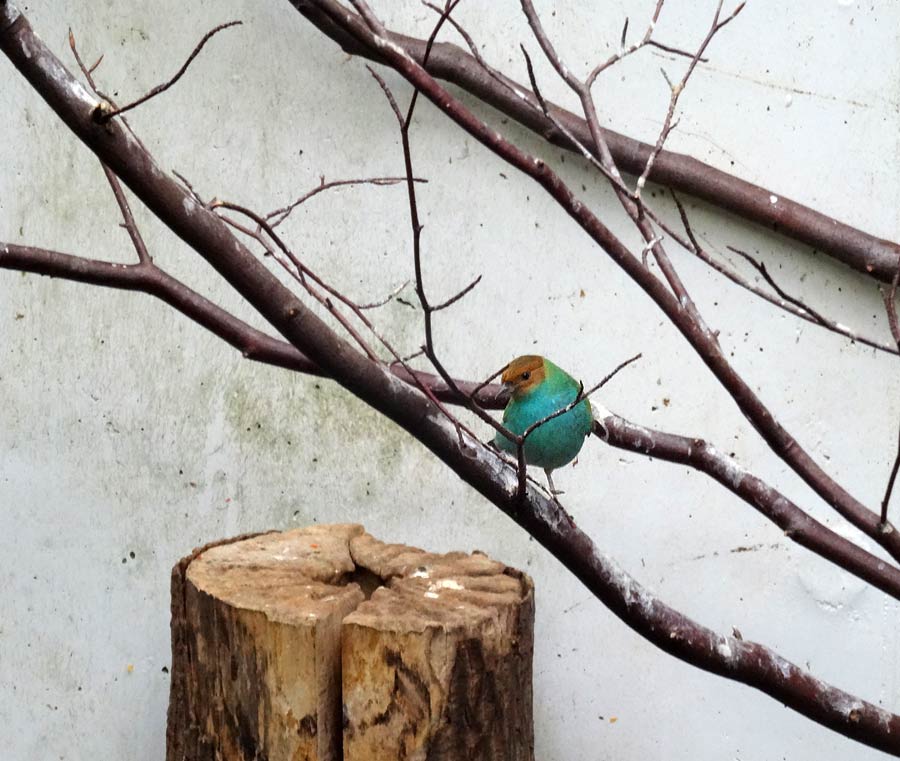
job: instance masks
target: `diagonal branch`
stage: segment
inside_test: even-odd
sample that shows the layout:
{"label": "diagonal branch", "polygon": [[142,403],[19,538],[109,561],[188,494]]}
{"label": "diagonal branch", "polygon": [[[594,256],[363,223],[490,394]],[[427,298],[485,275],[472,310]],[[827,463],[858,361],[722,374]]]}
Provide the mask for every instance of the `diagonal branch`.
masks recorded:
{"label": "diagonal branch", "polygon": [[[320,184],[288,204],[265,214],[266,221],[270,222],[272,229],[283,223],[293,212],[297,208],[313,197],[324,191],[340,187],[351,187],[363,185],[388,186],[406,182],[406,177],[385,177],[331,181],[326,182],[324,176],[320,178]],[[416,178],[416,182],[427,182],[427,180]]]}
{"label": "diagonal branch", "polygon": [[[888,283],[893,276],[900,245],[871,235],[806,206],[770,189],[755,185],[688,156],[664,150],[658,156],[647,179],[700,199],[824,252],[856,270]],[[528,128],[554,145],[579,153],[568,137],[543,115],[532,92],[519,83],[500,74],[507,84],[500,85],[473,56],[450,42],[433,45],[427,69],[431,75],[455,85]],[[334,21],[341,5],[335,0],[291,0],[291,4],[324,34],[331,38],[349,54],[362,56],[380,63],[388,60],[381,49],[364,44],[357,35],[366,27],[359,16],[348,15],[339,23]],[[617,165],[625,172],[638,176],[644,169],[653,147],[605,128],[603,133]],[[554,104],[549,104],[553,113],[582,144],[591,144],[591,134],[585,119]],[[386,37],[421,65],[426,44],[425,40],[388,31]],[[771,204],[771,197],[779,198],[777,204]]]}
{"label": "diagonal branch", "polygon": [[[813,309],[799,298],[788,296],[767,272],[767,281],[775,292],[775,295],[758,286],[732,267],[713,257],[699,242],[693,230],[683,203],[673,191],[671,195],[679,214],[686,235],[686,239],[655,216],[651,216],[661,228],[683,248],[691,253],[713,269],[739,286],[794,316],[882,352],[900,355],[900,350],[896,345],[878,340],[862,334],[852,328],[830,319]],[[752,260],[752,264],[759,272],[763,263]]]}
{"label": "diagonal branch", "polygon": [[[608,169],[591,150],[559,119],[558,110],[545,100],[538,87],[527,51],[521,46],[535,101],[529,100],[525,92],[512,88],[507,79],[484,60],[474,40],[458,22],[449,16],[448,20],[465,40],[473,56],[486,73],[502,88],[543,115],[569,143],[569,148],[578,153],[601,173],[625,196],[635,202],[642,201],[640,210],[681,247],[736,284],[775,306],[793,315],[851,340],[887,353],[900,354],[894,345],[866,336],[851,328],[821,315],[816,319],[812,314],[812,310],[772,294],[754,284],[737,271],[711,256],[697,241],[693,234],[683,205],[673,190],[671,194],[685,228],[687,238],[677,232],[635,193],[626,186],[617,167],[618,158],[612,151],[613,169]],[[652,236],[642,252],[642,259],[646,267],[646,256],[661,240],[659,236]],[[610,131],[600,128],[601,141]],[[590,75],[585,83],[588,88],[593,80]],[[438,10],[432,3],[424,2],[427,7]],[[614,62],[620,59],[614,56],[610,60]],[[660,134],[664,138],[668,128]]]}
{"label": "diagonal branch", "polygon": [[896,581],[900,579],[900,569],[885,564],[880,560],[810,516],[791,500],[765,482],[742,467],[712,444],[702,439],[659,431],[629,421],[603,408],[597,410],[593,433],[611,446],[650,457],[688,466],[706,474],[736,495],[781,529],[787,537],[874,585],[896,598]]}
{"label": "diagonal branch", "polygon": [[133,109],[157,96],[172,87],[186,72],[189,66],[198,55],[209,40],[218,33],[228,28],[244,24],[239,20],[234,20],[217,26],[206,33],[176,73],[167,81],[154,87],[144,95],[129,103],[120,107],[107,103],[102,103],[97,106],[94,117],[98,123],[105,124],[115,117]]}
{"label": "diagonal branch", "polygon": [[[610,445],[640,454],[686,465],[706,473],[757,509],[762,515],[783,529],[789,538],[894,597],[900,600],[900,571],[860,548],[813,519],[769,485],[738,467],[711,445],[701,440],[658,431],[629,422],[602,408],[596,408],[600,415],[593,432]],[[330,375],[288,343],[268,335],[233,316],[158,268],[150,269],[136,265],[119,265],[26,246],[0,243],[0,269],[16,270],[100,286],[124,289],[153,295],[239,350],[248,359],[298,372],[325,377]],[[394,375],[410,385],[426,385],[433,396],[445,403],[460,404],[460,395],[438,376],[395,364],[390,367]],[[454,380],[454,387],[484,409],[502,409],[508,401],[504,388],[489,383],[501,373],[502,369],[482,383]]]}
{"label": "diagonal branch", "polygon": [[[150,268],[135,264],[125,265],[80,257],[40,248],[0,242],[0,269],[20,271],[93,285],[144,293],[156,297],[238,350],[246,359],[310,375],[330,377],[328,373],[289,343],[266,334],[231,314],[156,266]],[[393,375],[411,386],[425,385],[436,398],[443,402],[456,403],[459,397],[442,379],[432,373],[413,371],[397,363],[389,367]],[[501,409],[507,403],[507,394],[501,386],[457,380],[456,384],[465,396],[473,396],[479,405],[487,409]]]}
{"label": "diagonal branch", "polygon": [[135,264],[126,265],[84,258],[49,250],[7,243],[0,243],[0,268],[32,273],[94,285],[145,293],[158,298],[240,351],[245,358],[296,371],[316,375],[326,375],[319,366],[289,344],[272,337],[242,321],[159,268]]}
{"label": "diagonal branch", "polygon": [[[720,20],[723,0],[719,0],[713,21],[704,39],[694,54],[690,56],[690,62],[681,80],[675,85],[670,85],[671,94],[667,112],[656,142],[637,181],[637,195],[641,194],[653,166],[674,126],[673,119],[678,101],[697,65],[703,58],[703,54],[715,35],[725,26],[731,22],[744,8],[745,2],[739,3],[728,17]],[[590,89],[590,79],[586,83]]]}
{"label": "diagonal branch", "polygon": [[695,309],[689,312],[664,284],[647,269],[571,190],[545,162],[526,153],[475,117],[465,106],[442,87],[401,48],[389,39],[380,39],[369,30],[356,14],[329,0],[315,0],[316,7],[365,47],[379,50],[382,57],[441,110],[471,135],[501,158],[540,184],[601,248],[616,263],[650,296],[706,364],[773,451],[801,476],[807,484],[831,506],[895,557],[900,559],[900,532],[882,530],[879,515],[866,507],[823,470],[782,425],[730,363],[718,343],[717,335],[699,318]]}
{"label": "diagonal branch", "polygon": [[480,447],[474,457],[461,450],[452,426],[428,401],[347,344],[278,281],[231,232],[221,219],[195,202],[193,196],[155,166],[152,158],[114,121],[101,128],[90,117],[96,103],[33,32],[25,17],[7,0],[0,0],[0,48],[77,136],[106,163],[159,218],[212,265],[247,301],[298,349],[331,373],[340,384],[409,431],[466,481],[542,543],[626,624],[662,649],[698,667],[756,687],[812,719],[857,740],[895,754],[900,753],[900,717],[822,682],[762,645],[718,634],[700,625],[658,600],[595,546],[592,540],[564,517],[554,504],[530,488],[519,502],[513,472],[498,458]]}
{"label": "diagonal branch", "polygon": [[[897,312],[897,301],[898,285],[900,285],[900,257],[898,257],[897,268],[892,281],[890,289],[886,292],[882,290],[883,298],[892,336],[900,351],[900,323]],[[881,524],[885,532],[891,528],[887,520],[888,509],[894,487],[900,468],[900,432],[898,432],[898,441],[897,450],[887,484],[881,507]]]}

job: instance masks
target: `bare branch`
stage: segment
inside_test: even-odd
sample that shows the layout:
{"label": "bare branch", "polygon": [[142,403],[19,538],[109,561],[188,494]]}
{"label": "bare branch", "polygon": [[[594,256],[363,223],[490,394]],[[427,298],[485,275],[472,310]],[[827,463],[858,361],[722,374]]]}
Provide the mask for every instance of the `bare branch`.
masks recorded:
{"label": "bare branch", "polygon": [[124,220],[123,224],[131,239],[141,264],[151,264],[152,260],[138,228],[123,189],[114,173],[106,165],[101,165],[107,180],[111,188]]}
{"label": "bare branch", "polygon": [[781,288],[769,273],[764,263],[756,259],[747,253],[735,247],[728,245],[727,249],[739,255],[751,264],[762,276],[765,280],[782,299],[791,304],[808,313],[814,322],[825,327],[829,327],[833,323],[799,299],[788,294]]}
{"label": "bare branch", "polygon": [[719,346],[714,332],[688,314],[680,302],[658,281],[584,204],[578,201],[561,179],[541,160],[526,154],[479,120],[391,40],[376,40],[365,25],[357,23],[357,17],[328,0],[315,0],[316,13],[326,14],[330,23],[354,38],[359,47],[375,51],[433,102],[437,107],[493,152],[538,182],[635,282],[650,296],[695,349],[773,450],[833,507],[896,557],[900,557],[900,533],[885,534],[880,528],[880,517],[857,500],[823,470],[788,432],[731,365]]}
{"label": "bare branch", "polygon": [[781,529],[786,537],[879,588],[896,599],[899,590],[900,569],[890,566],[813,518],[783,494],[744,468],[714,445],[702,439],[664,432],[633,423],[603,408],[597,410],[593,433],[611,446],[653,458],[688,466],[706,474],[740,498]]}
{"label": "bare branch", "polygon": [[[647,179],[701,199],[824,252],[858,271],[889,283],[893,275],[900,245],[875,237],[801,204],[775,191],[752,184],[688,156],[663,150],[658,156]],[[451,18],[449,22],[465,37],[471,54],[448,42],[433,46],[427,68],[430,74],[460,87],[554,144],[579,153],[580,149],[542,113],[529,89],[493,70],[482,58],[468,35]],[[332,38],[347,52],[381,62],[387,60],[380,49],[362,42],[357,34],[365,31],[365,23],[352,13],[345,13],[339,23],[340,4],[335,1],[292,0],[292,5],[324,34]],[[638,176],[644,168],[653,147],[607,129],[602,130],[619,170]],[[586,119],[549,102],[551,112],[581,144],[590,144],[591,136]],[[421,65],[426,44],[424,40],[387,31],[387,39]],[[769,202],[773,195],[779,199],[777,205]]]}
{"label": "bare branch", "polygon": [[900,355],[900,350],[894,345],[866,336],[847,326],[825,317],[818,312],[819,319],[813,316],[813,310],[809,309],[805,303],[799,300],[789,301],[777,295],[773,295],[747,279],[741,273],[713,257],[699,242],[695,234],[683,204],[673,190],[671,195],[678,211],[688,240],[686,240],[659,218],[645,205],[645,210],[654,220],[660,228],[683,248],[696,256],[709,266],[736,284],[777,307],[799,318],[882,352]]}
{"label": "bare branch", "polygon": [[[611,184],[623,208],[638,229],[682,308],[693,321],[699,317],[692,299],[670,260],[658,235],[644,212],[639,193],[633,195],[621,189],[620,170],[616,165],[602,131],[590,86],[576,77],[560,57],[544,29],[531,0],[521,0],[521,6],[534,35],[546,57],[558,74],[579,98],[588,124],[595,151],[608,176],[616,179]],[[661,4],[657,4],[657,14],[661,9]],[[649,274],[645,264],[644,271]]]}
{"label": "bare branch", "polygon": [[[91,120],[92,101],[31,30],[17,9],[12,19],[8,3],[0,3],[0,48],[67,124],[132,190],[168,226],[199,253],[299,350],[308,355],[347,388],[415,435],[464,479],[519,523],[552,552],[622,620],[660,648],[696,666],[754,686],[817,721],[862,742],[896,753],[900,751],[900,718],[820,681],[762,645],[715,633],[660,602],[611,560],[552,503],[533,489],[517,490],[513,471],[484,449],[473,458],[460,447],[456,432],[443,415],[436,415],[429,401],[399,382],[340,338],[272,275],[231,233],[225,222],[197,203],[184,189],[160,171],[146,171],[154,163],[139,145],[127,139],[117,121],[109,122],[109,135],[99,134]],[[429,99],[439,94],[459,117],[465,116],[448,94],[432,91],[434,84],[412,61],[381,46],[406,76],[421,78],[414,83]],[[529,167],[563,199],[567,190],[541,161]],[[621,252],[597,220],[581,217],[594,236],[603,238],[615,258]],[[656,292],[665,307],[673,298],[667,289]],[[331,18],[336,24],[343,16],[343,10]],[[487,139],[487,129],[478,138]]]}
{"label": "bare branch", "polygon": [[[838,322],[822,317],[821,321],[816,319],[806,310],[798,307],[757,287],[732,268],[726,266],[709,255],[694,238],[683,205],[672,190],[672,195],[693,245],[689,244],[676,232],[634,192],[626,186],[617,168],[607,168],[595,155],[566,125],[558,116],[560,109],[548,103],[541,93],[535,77],[530,57],[526,49],[521,46],[533,94],[512,88],[507,79],[487,64],[481,56],[474,41],[465,29],[450,16],[449,21],[465,40],[478,64],[503,88],[527,103],[552,123],[553,127],[570,142],[569,148],[578,152],[609,180],[622,195],[639,204],[639,211],[647,216],[670,237],[728,279],[772,304],[800,318],[857,342],[888,353],[897,354],[897,350],[894,346],[864,335]],[[660,235],[652,236],[643,249],[641,260],[647,266],[647,255],[663,240]],[[608,136],[609,131],[599,127],[601,133]],[[426,1],[427,6],[435,10],[440,10]],[[668,130],[674,128],[675,124],[670,124]],[[669,81],[670,88],[675,86]]]}
{"label": "bare branch", "polygon": [[665,0],[658,0],[652,18],[642,39],[637,43],[626,48],[625,44],[629,21],[627,17],[621,35],[620,50],[606,60],[598,64],[590,73],[585,81],[587,87],[592,87],[599,74],[611,67],[623,59],[649,45],[673,54],[690,58],[693,54],[672,46],[667,45],[651,40]]}
{"label": "bare branch", "polygon": [[724,0],[719,0],[712,23],[705,38],[692,56],[688,67],[681,79],[676,85],[669,84],[671,92],[669,104],[665,118],[656,143],[653,148],[637,181],[637,194],[640,196],[654,164],[674,126],[673,119],[677,103],[697,65],[706,49],[716,34],[739,14],[744,6],[744,2],[740,3],[726,19],[720,21],[720,14]]}
{"label": "bare branch", "polygon": [[206,33],[177,72],[166,82],[156,86],[139,98],[121,107],[113,107],[103,104],[97,107],[94,118],[98,123],[105,124],[115,117],[135,108],[171,88],[185,73],[190,65],[205,45],[213,36],[227,28],[244,24],[239,20],[234,20],[217,26]]}
{"label": "bare branch", "polygon": [[58,252],[12,244],[0,244],[0,269],[12,269],[94,285],[147,293],[161,300],[211,332],[241,352],[245,358],[296,371],[320,376],[326,374],[319,366],[287,343],[271,337],[242,321],[155,266],[140,264],[125,265],[73,256]]}
{"label": "bare branch", "polygon": [[410,281],[406,280],[383,298],[377,301],[365,304],[358,305],[358,308],[363,311],[382,307],[389,303],[408,285]]}
{"label": "bare branch", "polygon": [[440,311],[449,307],[456,303],[474,289],[481,281],[483,276],[479,274],[475,279],[457,293],[446,300],[436,305],[431,306],[431,311],[434,312]]}
{"label": "bare branch", "polygon": [[642,357],[641,352],[622,362],[617,366],[586,392],[585,393],[583,382],[579,386],[579,390],[572,402],[528,426],[519,438],[521,439],[520,445],[522,445],[531,433],[548,422],[570,411],[582,401],[590,396],[606,384],[616,375],[627,366],[635,362]]}
{"label": "bare branch", "polygon": [[[882,288],[882,294],[884,301],[891,333],[899,352],[900,350],[900,320],[898,320],[897,307],[896,303],[898,288],[900,284],[900,257],[898,257],[897,268],[891,284],[890,290],[886,293]],[[893,529],[887,521],[888,509],[896,479],[900,468],[900,433],[898,433],[898,441],[897,450],[887,484],[881,507],[881,523],[883,530],[887,531]]]}
{"label": "bare branch", "polygon": [[262,236],[236,223],[228,218],[223,217],[228,223],[257,240],[290,275],[312,296],[333,315],[371,361],[381,363],[380,358],[362,335],[329,297],[325,296],[310,284],[310,280],[335,297],[360,315],[362,314],[357,305],[337,290],[329,285],[299,259],[263,217],[251,210],[241,205],[215,198],[209,205],[210,209],[226,208],[244,215],[253,220],[277,246],[286,259],[279,256],[275,250],[268,246]]}
{"label": "bare branch", "polygon": [[[324,191],[340,187],[365,185],[386,186],[395,185],[406,181],[406,177],[385,177],[361,179],[352,179],[326,182],[323,176],[318,186],[299,197],[289,204],[266,214],[265,219],[270,222],[273,229],[286,220],[295,209],[311,198]],[[421,183],[427,183],[427,179],[416,178],[415,181]]]}
{"label": "bare branch", "polygon": [[[368,71],[378,84],[385,96],[399,126],[407,183],[407,193],[412,242],[416,294],[423,312],[425,340],[422,350],[438,374],[456,395],[459,402],[464,404],[481,419],[493,428],[505,434],[509,432],[490,415],[481,408],[472,396],[467,397],[436,355],[433,339],[433,313],[456,302],[474,288],[480,280],[480,276],[462,291],[436,307],[429,302],[425,291],[421,257],[421,233],[423,228],[419,220],[417,199],[409,138],[409,132],[417,99],[415,91],[410,101],[410,105],[405,118],[401,113],[395,97],[383,78],[368,65]],[[457,3],[448,2],[446,11],[442,14],[429,39],[432,44],[440,27]]]}

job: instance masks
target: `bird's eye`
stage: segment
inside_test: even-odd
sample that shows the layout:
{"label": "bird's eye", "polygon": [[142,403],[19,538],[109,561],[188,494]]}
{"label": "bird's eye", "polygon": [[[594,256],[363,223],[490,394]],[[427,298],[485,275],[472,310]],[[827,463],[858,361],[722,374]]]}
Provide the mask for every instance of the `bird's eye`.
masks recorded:
{"label": "bird's eye", "polygon": [[525,371],[527,372],[523,372],[521,376],[522,380],[526,381],[530,379],[531,375],[530,371]]}

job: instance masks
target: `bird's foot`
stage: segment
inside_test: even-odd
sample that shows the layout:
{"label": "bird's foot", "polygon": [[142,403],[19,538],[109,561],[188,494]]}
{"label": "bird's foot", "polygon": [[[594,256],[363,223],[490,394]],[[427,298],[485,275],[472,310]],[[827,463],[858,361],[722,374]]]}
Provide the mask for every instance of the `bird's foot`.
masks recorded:
{"label": "bird's foot", "polygon": [[545,473],[547,480],[549,488],[549,492],[552,497],[554,501],[558,502],[557,496],[566,493],[562,490],[557,490],[553,482],[550,470],[545,470]]}

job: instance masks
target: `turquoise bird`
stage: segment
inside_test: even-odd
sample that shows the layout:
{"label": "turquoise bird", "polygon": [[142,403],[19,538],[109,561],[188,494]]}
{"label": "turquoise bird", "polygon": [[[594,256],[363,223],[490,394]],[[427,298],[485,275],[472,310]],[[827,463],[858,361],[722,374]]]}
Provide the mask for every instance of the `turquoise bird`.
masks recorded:
{"label": "turquoise bird", "polygon": [[[512,434],[521,435],[532,425],[575,401],[581,387],[575,379],[549,360],[537,355],[526,355],[514,359],[505,369],[501,378],[504,386],[511,390],[511,398],[503,414],[503,424]],[[585,398],[570,410],[533,430],[526,439],[523,449],[526,463],[544,468],[552,495],[560,494],[554,487],[550,472],[571,462],[579,453],[586,437],[591,431],[593,417],[589,400]],[[518,450],[515,442],[498,432],[493,443],[500,449],[515,456]]]}

